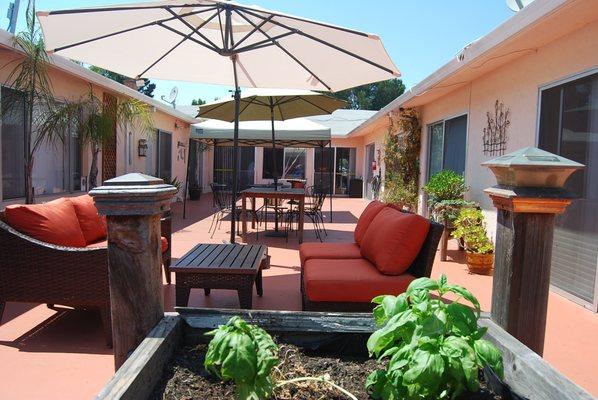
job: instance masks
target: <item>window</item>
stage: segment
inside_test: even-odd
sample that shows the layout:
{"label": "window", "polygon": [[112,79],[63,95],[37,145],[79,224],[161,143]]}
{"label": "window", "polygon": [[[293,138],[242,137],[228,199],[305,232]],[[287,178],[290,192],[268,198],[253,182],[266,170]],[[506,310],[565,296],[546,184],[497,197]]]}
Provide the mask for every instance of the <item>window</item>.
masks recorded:
{"label": "window", "polygon": [[569,293],[594,310],[597,310],[598,300],[595,288],[598,260],[598,191],[598,74],[591,75],[546,89],[541,92],[539,128],[539,147],[586,165],[586,169],[575,172],[567,181],[567,189],[580,198],[572,203],[563,214],[557,216],[555,229],[551,273],[551,284]]}
{"label": "window", "polygon": [[164,131],[158,130],[158,157],[157,176],[160,178],[165,179],[169,181],[172,179],[172,134]]}
{"label": "window", "polygon": [[432,124],[428,126],[429,148],[428,178],[444,169],[452,170],[460,174],[464,174],[465,170],[466,141],[467,133],[467,116],[463,115],[455,118],[449,119]]}
{"label": "window", "polygon": [[[263,166],[262,179],[273,179],[275,166],[278,178],[293,179],[305,179],[306,149],[298,148],[278,148],[274,149],[270,148],[264,148],[263,157]],[[276,165],[274,163],[276,160]]]}
{"label": "window", "polygon": [[[65,140],[52,143],[43,142],[35,153],[32,180],[35,195],[60,193],[68,191],[80,190],[81,168],[81,144],[74,126],[65,136]],[[26,113],[24,107],[6,112],[2,117],[2,191],[4,200],[24,197],[25,191],[25,129]],[[8,88],[2,87],[0,96],[5,100],[10,96],[15,96],[15,92]],[[36,115],[41,113],[41,109],[34,109]]]}
{"label": "window", "polygon": [[[214,149],[213,182],[232,186],[233,158],[233,147],[216,146]],[[255,160],[255,147],[240,147],[239,150],[240,157],[238,189],[243,190],[254,184]]]}

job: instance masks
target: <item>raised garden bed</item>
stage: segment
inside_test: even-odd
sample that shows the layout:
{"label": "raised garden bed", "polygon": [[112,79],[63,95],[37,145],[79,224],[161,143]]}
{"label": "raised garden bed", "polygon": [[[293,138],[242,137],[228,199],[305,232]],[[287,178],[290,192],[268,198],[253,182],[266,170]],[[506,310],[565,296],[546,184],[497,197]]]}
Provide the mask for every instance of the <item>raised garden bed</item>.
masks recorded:
{"label": "raised garden bed", "polygon": [[[238,315],[249,322],[260,326],[277,338],[294,360],[281,367],[282,371],[300,367],[305,369],[308,375],[314,376],[326,370],[333,371],[332,380],[354,390],[358,398],[363,398],[364,392],[358,391],[370,367],[374,368],[374,360],[367,361],[366,339],[376,329],[370,314],[305,313],[272,311],[248,311],[180,308],[178,313],[168,313],[162,321],[148,336],[119,370],[98,396],[98,399],[153,399],[161,397],[183,399],[185,390],[188,399],[200,397],[204,399],[232,398],[232,385],[223,385],[205,374],[197,378],[193,372],[202,373],[202,356],[207,340],[204,333],[226,323],[231,316]],[[480,325],[488,327],[487,338],[501,350],[504,361],[506,386],[490,385],[498,391],[505,389],[504,398],[509,399],[509,390],[524,398],[554,400],[593,399],[589,394],[560,374],[542,359],[484,316],[479,320]],[[281,394],[281,398],[310,398],[297,392]],[[173,382],[168,382],[173,376],[183,384],[179,387]],[[334,400],[334,391],[325,397]],[[361,378],[355,376],[361,368]]]}

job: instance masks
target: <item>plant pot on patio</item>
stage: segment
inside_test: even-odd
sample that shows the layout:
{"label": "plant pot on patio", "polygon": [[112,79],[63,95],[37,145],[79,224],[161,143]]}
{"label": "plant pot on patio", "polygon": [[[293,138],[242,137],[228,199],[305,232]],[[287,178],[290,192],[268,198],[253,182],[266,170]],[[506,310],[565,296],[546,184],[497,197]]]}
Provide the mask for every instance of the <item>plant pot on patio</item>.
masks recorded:
{"label": "plant pot on patio", "polygon": [[191,201],[195,201],[200,200],[201,196],[202,190],[201,188],[194,188],[190,187],[189,190],[189,197]]}
{"label": "plant pot on patio", "polygon": [[491,275],[493,271],[494,257],[494,253],[481,254],[477,253],[470,252],[466,252],[466,261],[469,272],[475,274],[487,275]]}

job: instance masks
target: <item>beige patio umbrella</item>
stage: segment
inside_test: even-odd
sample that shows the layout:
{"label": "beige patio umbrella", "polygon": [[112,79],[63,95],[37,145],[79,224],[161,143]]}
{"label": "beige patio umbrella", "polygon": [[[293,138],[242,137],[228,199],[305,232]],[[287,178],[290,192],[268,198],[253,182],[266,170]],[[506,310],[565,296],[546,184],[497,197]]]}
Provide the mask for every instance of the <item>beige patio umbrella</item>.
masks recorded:
{"label": "beige patio umbrella", "polygon": [[[330,114],[340,108],[346,107],[349,103],[327,95],[306,90],[272,89],[248,89],[240,99],[240,110],[237,115],[235,100],[222,101],[201,105],[199,109],[198,117],[234,122],[237,117],[239,121],[271,120],[271,127],[272,149],[276,149],[275,120],[283,120],[318,115]],[[276,157],[273,157],[274,190],[278,190],[278,169]],[[272,235],[278,235],[278,209],[276,205],[275,220],[275,231]],[[332,209],[332,197],[330,200]]]}
{"label": "beige patio umbrella", "polygon": [[[337,91],[364,84],[390,79],[401,75],[385,50],[379,37],[358,31],[265,9],[221,0],[171,0],[166,1],[42,12],[37,13],[44,35],[47,50],[77,60],[95,65],[131,77],[179,80],[235,86],[236,114],[240,111],[241,87],[282,88],[329,91]],[[233,204],[231,223],[231,242],[235,241],[235,212]],[[237,173],[233,177],[233,194],[237,193]],[[235,143],[233,157],[238,160],[238,147]],[[235,139],[238,135],[238,117],[235,121]]]}

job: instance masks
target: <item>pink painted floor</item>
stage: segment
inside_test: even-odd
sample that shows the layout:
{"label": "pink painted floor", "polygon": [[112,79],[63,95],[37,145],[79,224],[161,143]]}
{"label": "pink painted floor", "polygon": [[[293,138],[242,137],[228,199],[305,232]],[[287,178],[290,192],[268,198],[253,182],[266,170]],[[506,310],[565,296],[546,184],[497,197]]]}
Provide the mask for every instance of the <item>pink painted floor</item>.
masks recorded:
{"label": "pink painted floor", "polygon": [[[0,327],[0,399],[89,399],[94,397],[114,372],[111,350],[105,347],[99,315],[92,312],[75,311],[63,308],[51,310],[44,305],[8,303]],[[598,316],[552,292],[549,299],[545,358],[560,371],[598,397],[598,381],[595,377],[598,366]],[[264,273],[264,298],[254,295],[254,308],[263,309],[300,310],[298,243],[293,233],[287,242],[282,238],[268,238],[263,236],[263,225],[260,229],[259,240],[268,245],[272,260],[272,268]],[[224,222],[212,239],[208,233],[211,220],[211,198],[205,195],[200,202],[188,202],[187,219],[182,220],[182,205],[174,204],[173,257],[178,258],[199,242],[221,242],[228,239],[228,223]],[[489,311],[493,278],[468,274],[461,254],[451,242],[448,262],[436,261],[432,275],[435,279],[442,273],[446,273],[450,281],[468,287],[479,299],[484,309]],[[333,222],[329,222],[330,214],[326,213],[327,242],[351,240],[354,227],[358,217],[367,203],[360,199],[339,199],[334,200]],[[238,304],[236,292],[214,289],[209,297],[204,296],[203,291],[197,290],[191,293],[190,306],[236,308]],[[174,285],[164,284],[166,309],[171,311],[174,301]],[[306,223],[305,241],[316,241],[309,219]],[[249,242],[256,242],[255,233],[251,232]]]}

